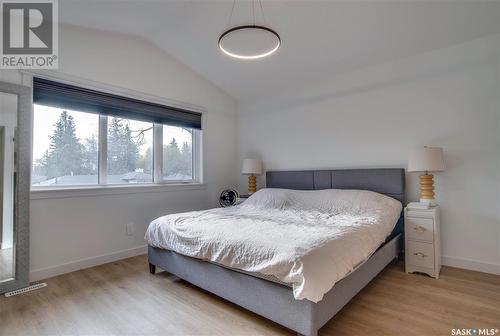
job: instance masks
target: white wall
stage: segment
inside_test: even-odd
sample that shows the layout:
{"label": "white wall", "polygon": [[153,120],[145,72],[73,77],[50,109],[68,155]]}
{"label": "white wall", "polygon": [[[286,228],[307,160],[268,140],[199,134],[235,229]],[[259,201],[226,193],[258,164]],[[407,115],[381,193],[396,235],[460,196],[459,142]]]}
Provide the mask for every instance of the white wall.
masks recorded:
{"label": "white wall", "polygon": [[[150,220],[162,214],[215,206],[220,189],[239,183],[241,191],[246,190],[246,180],[237,174],[243,157],[255,156],[263,159],[267,169],[406,166],[408,152],[413,147],[426,144],[445,147],[449,170],[436,176],[438,200],[442,207],[444,263],[500,273],[500,150],[499,56],[498,37],[478,40],[462,45],[367,69],[291,89],[273,99],[240,106],[238,120],[235,116],[236,103],[229,96],[157,48],[142,40],[121,35],[63,26],[61,30],[60,51],[60,72],[69,76],[132,90],[205,107],[208,111],[204,116],[204,138],[207,188],[200,190],[32,200],[30,235],[32,280],[81,267],[144,251],[143,234]],[[418,195],[417,174],[408,177],[408,198],[413,201]],[[0,71],[0,80],[21,83],[21,74],[16,71]],[[125,224],[131,221],[137,226],[132,237],[125,234]]]}
{"label": "white wall", "polygon": [[[208,208],[216,205],[220,191],[226,187],[235,185],[236,156],[235,133],[235,101],[212,84],[151,44],[140,39],[122,35],[67,26],[61,26],[60,31],[60,72],[66,76],[93,81],[100,85],[109,85],[124,88],[167,99],[198,105],[207,109],[203,117],[203,140],[205,152],[205,180],[208,185],[206,189],[178,191],[54,199],[32,199],[30,216],[31,281],[51,275],[133,254],[143,253],[145,244],[143,237],[149,221],[163,214],[189,210]],[[16,71],[1,71],[1,80],[21,83],[21,75]],[[136,223],[134,236],[126,236],[125,225],[129,222]]]}
{"label": "white wall", "polygon": [[[453,47],[335,77],[309,85],[297,86],[271,99],[239,106],[238,124],[239,162],[246,157],[262,158],[266,169],[296,169],[378,167],[406,167],[408,154],[414,147],[423,145],[442,146],[446,152],[447,171],[436,175],[437,200],[442,208],[442,251],[445,264],[496,273],[500,274],[500,215],[499,210],[500,156],[499,47],[500,36],[492,36]],[[410,201],[418,199],[418,174],[409,174],[408,179],[408,197]],[[240,190],[245,190],[246,180],[240,176]],[[265,186],[264,176],[258,182]]]}

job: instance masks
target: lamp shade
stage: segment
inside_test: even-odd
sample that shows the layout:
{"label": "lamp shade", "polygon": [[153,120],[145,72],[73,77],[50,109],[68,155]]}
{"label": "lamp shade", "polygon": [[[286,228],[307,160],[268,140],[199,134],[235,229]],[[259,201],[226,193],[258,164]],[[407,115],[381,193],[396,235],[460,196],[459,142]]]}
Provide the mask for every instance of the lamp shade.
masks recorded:
{"label": "lamp shade", "polygon": [[439,147],[429,147],[425,146],[414,151],[410,156],[408,164],[408,172],[414,172],[431,171],[429,172],[444,171],[445,169],[445,165],[444,160],[443,149]]}
{"label": "lamp shade", "polygon": [[242,172],[240,172],[244,175],[258,175],[262,174],[262,163],[260,160],[254,159],[246,159],[243,161]]}

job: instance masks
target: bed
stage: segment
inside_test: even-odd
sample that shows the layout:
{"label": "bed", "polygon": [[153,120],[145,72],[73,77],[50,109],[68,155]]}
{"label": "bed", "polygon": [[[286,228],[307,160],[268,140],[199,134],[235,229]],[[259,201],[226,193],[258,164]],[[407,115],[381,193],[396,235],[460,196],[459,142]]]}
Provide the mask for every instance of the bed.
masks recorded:
{"label": "bed", "polygon": [[[327,322],[388,264],[400,254],[402,247],[402,218],[399,213],[399,219],[393,229],[371,256],[339,281],[318,300],[296,299],[297,293],[296,288],[292,288],[285,283],[257,276],[253,273],[236,270],[217,264],[158,247],[148,246],[148,255],[151,273],[155,273],[156,266],[163,269],[195,285],[291,329],[300,334],[314,336],[323,325]],[[344,170],[278,171],[266,172],[266,188],[308,190],[350,189],[371,191],[388,196],[404,204],[405,186],[404,169],[350,169]]]}

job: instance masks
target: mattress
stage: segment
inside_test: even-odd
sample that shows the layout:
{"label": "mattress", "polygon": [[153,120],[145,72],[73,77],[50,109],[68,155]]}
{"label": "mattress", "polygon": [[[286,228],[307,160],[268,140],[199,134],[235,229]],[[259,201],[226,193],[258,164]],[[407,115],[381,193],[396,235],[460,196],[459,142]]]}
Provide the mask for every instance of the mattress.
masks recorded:
{"label": "mattress", "polygon": [[223,267],[227,269],[245,274],[258,278],[268,281],[272,282],[288,287],[292,288],[292,284],[291,283],[287,283],[282,281],[276,277],[272,275],[267,274],[263,274],[256,272],[249,272],[239,269],[229,267],[221,264],[208,261],[209,262],[216,265]]}
{"label": "mattress", "polygon": [[[225,268],[234,271],[249,275],[258,278],[275,283],[291,288],[293,287],[291,283],[287,283],[282,281],[276,277],[272,275],[257,273],[259,272],[249,272],[242,270],[234,268],[229,267],[224,265],[208,261],[208,262]],[[363,265],[371,256],[370,254],[370,256],[353,268],[354,269],[343,277],[347,276]]]}
{"label": "mattress", "polygon": [[340,280],[369,258],[391,233],[400,215],[402,204],[397,200],[371,191],[349,190],[336,190],[302,191],[279,189],[263,189],[252,195],[244,204],[233,207],[189,212],[164,216],[152,221],[145,236],[149,245],[174,251],[184,255],[208,261],[225,267],[292,287],[295,299],[306,299],[317,302]]}

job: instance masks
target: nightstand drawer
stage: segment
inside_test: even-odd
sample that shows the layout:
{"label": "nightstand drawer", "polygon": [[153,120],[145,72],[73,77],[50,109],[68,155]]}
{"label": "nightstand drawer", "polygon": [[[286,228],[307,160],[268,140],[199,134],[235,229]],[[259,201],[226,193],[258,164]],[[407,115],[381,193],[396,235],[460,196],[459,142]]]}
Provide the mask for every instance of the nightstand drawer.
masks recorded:
{"label": "nightstand drawer", "polygon": [[421,218],[416,218],[412,217],[412,218],[407,217],[407,229],[406,234],[409,239],[414,239],[426,241],[433,242],[434,236],[434,223],[433,219]]}
{"label": "nightstand drawer", "polygon": [[433,213],[430,213],[429,210],[422,210],[408,209],[407,212],[407,217],[412,217],[412,218],[416,217],[423,218],[432,219],[433,217]]}
{"label": "nightstand drawer", "polygon": [[406,250],[407,255],[408,263],[417,266],[421,267],[434,268],[434,245],[431,243],[420,242],[408,240],[407,243],[407,252]]}

